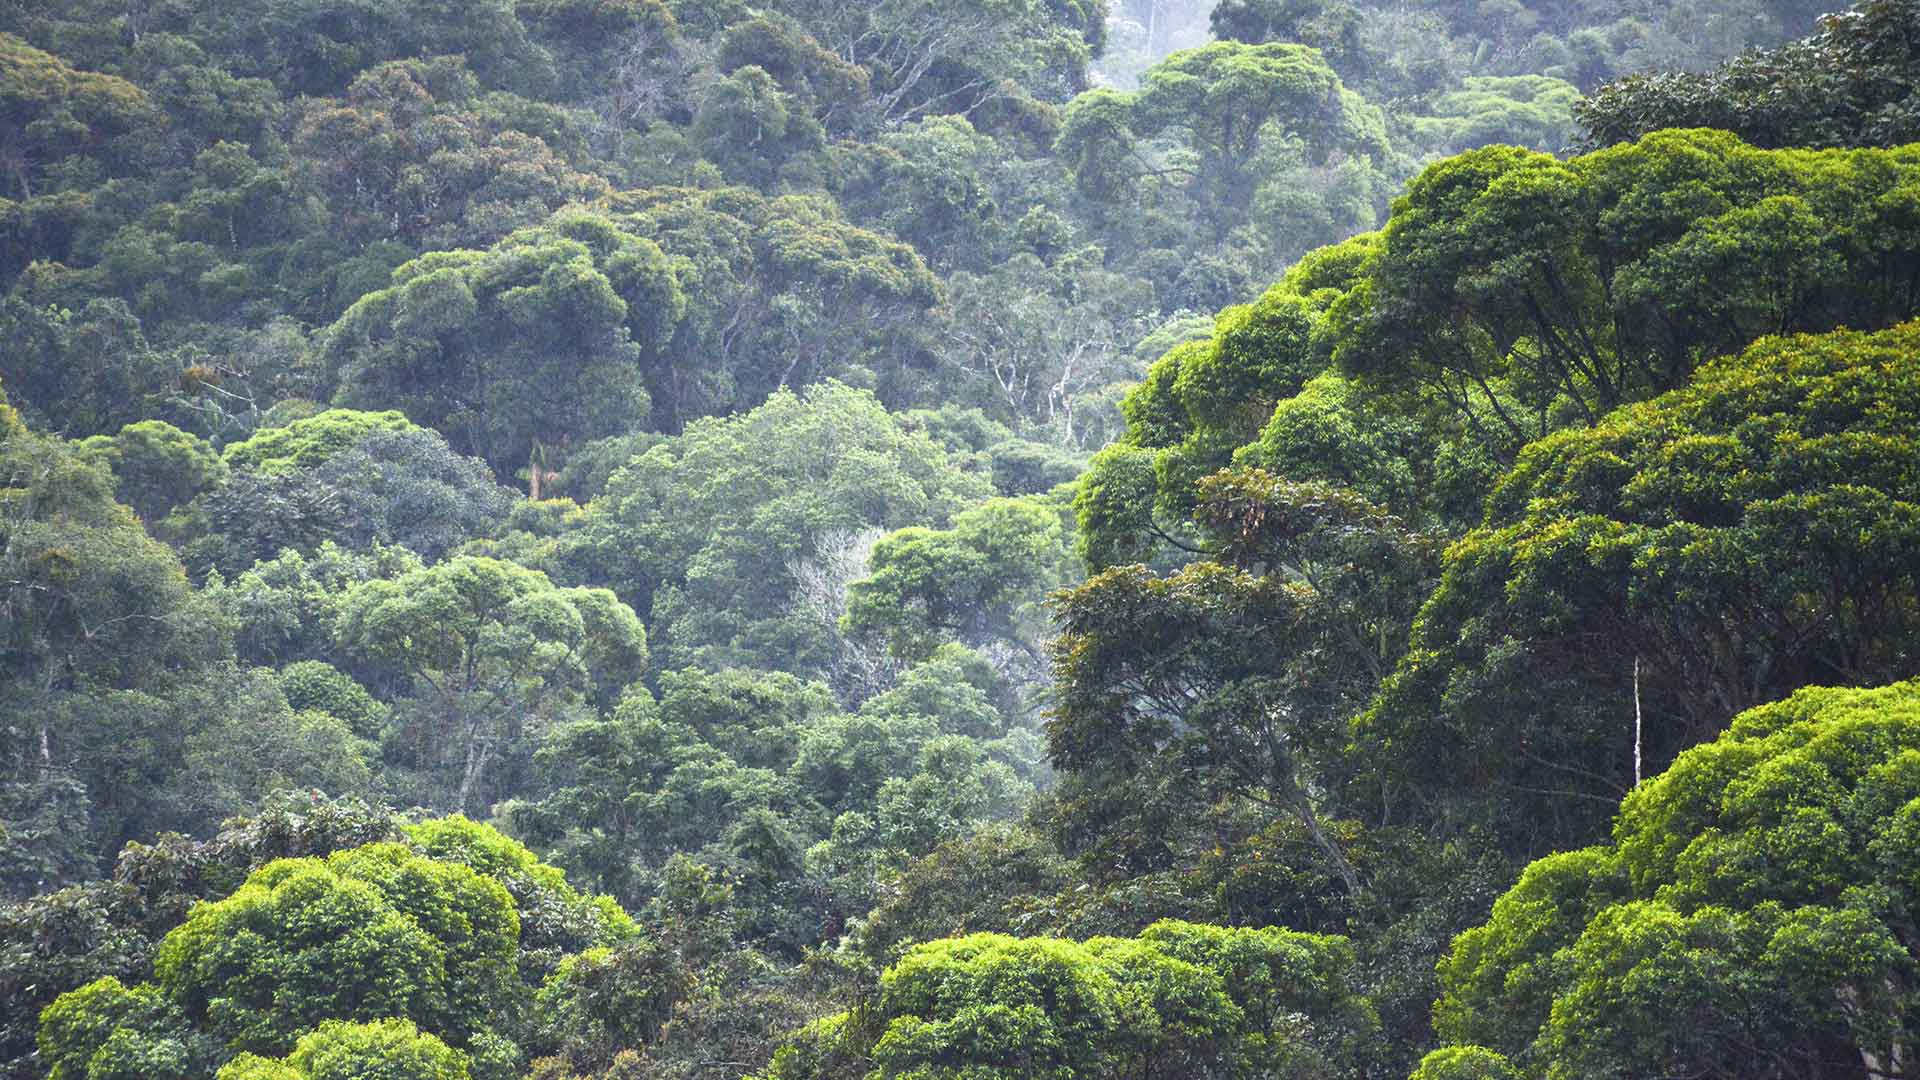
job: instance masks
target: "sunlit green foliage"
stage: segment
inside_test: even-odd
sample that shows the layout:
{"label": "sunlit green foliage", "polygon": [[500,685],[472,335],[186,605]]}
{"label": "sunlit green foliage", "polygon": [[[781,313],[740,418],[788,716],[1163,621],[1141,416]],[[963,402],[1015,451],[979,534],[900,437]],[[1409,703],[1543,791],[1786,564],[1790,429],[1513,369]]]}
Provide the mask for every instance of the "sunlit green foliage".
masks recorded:
{"label": "sunlit green foliage", "polygon": [[242,468],[268,475],[318,467],[374,432],[402,432],[415,427],[405,415],[396,410],[374,413],[343,409],[336,409],[292,421],[284,426],[265,428],[244,441],[229,444],[222,452],[223,463],[230,468]]}
{"label": "sunlit green foliage", "polygon": [[[43,1054],[75,1076],[205,1076],[221,1064],[221,1076],[460,1076],[513,1076],[523,1060],[516,1039],[544,1046],[535,993],[567,969],[566,956],[645,951],[637,926],[608,899],[581,897],[556,870],[492,829],[460,818],[421,822],[395,835],[392,820],[317,804],[285,804],[254,822],[238,822],[213,843],[131,851],[120,888],[166,904],[183,921],[152,952],[151,983],[131,987],[109,976],[59,997],[43,1014],[39,1036]],[[128,924],[114,892],[91,892],[123,934],[149,932]],[[168,889],[221,897],[187,909]],[[315,854],[267,861],[267,855],[292,851]],[[394,839],[351,847],[371,834]]]}
{"label": "sunlit green foliage", "polygon": [[[1287,433],[1271,429],[1277,406],[1288,405],[1327,364],[1326,310],[1374,259],[1378,238],[1365,234],[1305,259],[1254,304],[1227,308],[1216,317],[1211,337],[1181,344],[1156,361],[1120,405],[1128,426],[1122,437],[1093,460],[1076,496],[1082,555],[1093,570],[1152,556],[1166,543],[1189,547],[1194,538],[1188,523],[1199,479],[1234,462],[1237,450],[1270,429],[1257,460],[1285,450],[1275,443]],[[1395,467],[1383,460],[1374,469]]]}
{"label": "sunlit green foliage", "polygon": [[1450,148],[1460,150],[1496,143],[1524,146],[1549,152],[1560,152],[1573,139],[1575,107],[1580,100],[1578,89],[1563,80],[1541,75],[1523,76],[1482,76],[1466,78],[1461,89],[1437,97],[1433,106],[1435,115],[1446,123]]}
{"label": "sunlit green foliage", "polygon": [[155,961],[156,981],[193,1023],[219,1038],[231,1052],[285,1053],[303,1032],[324,1020],[406,1018],[465,1042],[510,1004],[519,924],[511,899],[498,883],[461,866],[425,859],[398,845],[376,845],[317,859],[279,861],[257,870],[232,897],[196,908],[186,923],[161,942]]}
{"label": "sunlit green foliage", "polygon": [[133,1080],[138,1077],[185,1080],[202,1068],[210,1047],[193,1038],[180,1011],[150,984],[129,988],[109,976],[63,996],[40,1014],[40,1052],[47,1064],[49,1080]]}
{"label": "sunlit green foliage", "polygon": [[[1879,330],[1916,313],[1913,154],[1846,149],[1908,123],[1910,0],[1868,0],[1813,41],[1701,75],[1616,84],[1585,110],[1640,140],[1568,161],[1487,141],[1558,150],[1575,93],[1652,66],[1700,68],[1811,25],[1811,0],[1678,0],[1662,5],[1350,0],[478,0],[74,0],[0,4],[1,295],[0,567],[0,894],[0,976],[0,1078],[592,1080],[1021,1075],[1478,1077],[1732,1074],[1732,1055],[1694,1054],[1672,1031],[1774,1048],[1808,1075],[1900,1072],[1912,1045],[1891,1017],[1913,1012],[1897,827],[1778,907],[1733,878],[1813,865],[1845,843],[1805,807],[1756,849],[1707,842],[1672,866],[1735,890],[1688,909],[1672,882],[1591,921],[1579,876],[1605,849],[1576,850],[1520,886],[1557,943],[1548,962],[1460,976],[1433,1056],[1434,962],[1536,853],[1594,841],[1621,788],[1713,734],[1731,711],[1814,681],[1864,683],[1910,675],[1909,335],[1768,344],[1743,366],[1719,359],[1779,331]],[[1757,150],[1722,133],[1650,131],[1685,110],[1822,152]],[[1721,1023],[1737,999],[1805,1037]],[[1782,791],[1873,787],[1797,766]],[[424,821],[420,804],[487,815]]]}
{"label": "sunlit green foliage", "polygon": [[884,974],[871,1012],[832,1017],[804,1031],[778,1053],[765,1076],[786,1080],[837,1075],[835,1060],[870,1058],[881,1077],[961,1077],[1008,1069],[1039,1077],[1066,1077],[1090,1073],[1198,1077],[1241,1075],[1250,1070],[1273,1076],[1360,1076],[1375,1018],[1352,990],[1353,956],[1345,939],[1266,930],[1231,930],[1168,921],[1150,927],[1136,939],[1100,938],[1082,942],[980,934],[928,943],[911,950]]}
{"label": "sunlit green foliage", "polygon": [[1065,583],[1067,553],[1059,508],[1042,501],[1001,499],[957,515],[952,530],[938,531],[917,526],[882,537],[869,557],[870,575],[850,584],[844,624],[850,631],[880,633],[897,656],[915,660],[925,658],[944,639],[960,640],[975,645],[994,643],[1013,646],[1038,658],[1038,644],[1043,633],[1037,613],[1028,608],[1033,599]]}
{"label": "sunlit green foliage", "polygon": [[1905,151],[1760,151],[1718,132],[1669,132],[1567,161],[1503,146],[1467,153],[1429,168],[1400,200],[1361,285],[1334,307],[1334,354],[1344,369],[1378,390],[1417,392],[1446,407],[1495,457],[1508,458],[1526,442],[1564,426],[1593,424],[1611,408],[1682,386],[1699,364],[1770,333],[1890,326],[1915,314],[1917,298],[1907,284],[1920,251],[1911,213],[1915,159]]}
{"label": "sunlit green foliage", "polygon": [[[1566,432],[1530,446],[1488,499],[1486,522],[1448,550],[1439,587],[1421,612],[1412,649],[1367,723],[1426,784],[1536,807],[1543,772],[1554,790],[1582,791],[1596,805],[1634,782],[1636,695],[1643,720],[1639,747],[1651,773],[1687,746],[1707,740],[1735,713],[1804,685],[1875,685],[1910,671],[1917,642],[1912,618],[1917,514],[1913,448],[1916,326],[1879,333],[1771,339],[1702,369],[1690,387],[1615,413],[1597,427]],[[1554,822],[1538,818],[1512,833],[1557,846],[1594,835],[1590,816],[1562,804]],[[1491,748],[1526,746],[1519,757]]]}
{"label": "sunlit green foliage", "polygon": [[1915,686],[1904,683],[1872,691],[1812,689],[1738,716],[1722,738],[1681,755],[1670,770],[1625,798],[1609,845],[1537,861],[1495,906],[1488,923],[1461,936],[1440,968],[1446,993],[1436,1007],[1436,1027],[1452,1043],[1479,1043],[1509,1056],[1516,1069],[1499,1071],[1492,1053],[1460,1051],[1494,1075],[1559,1077],[1644,1075],[1783,1076],[1888,1063],[1911,1044],[1919,978],[1909,911],[1918,883],[1913,874],[1920,726]]}
{"label": "sunlit green foliage", "polygon": [[469,1056],[449,1047],[431,1033],[420,1031],[410,1019],[390,1019],[368,1023],[327,1021],[300,1039],[285,1059],[275,1060],[244,1053],[219,1069],[217,1080],[441,1080],[469,1080]]}

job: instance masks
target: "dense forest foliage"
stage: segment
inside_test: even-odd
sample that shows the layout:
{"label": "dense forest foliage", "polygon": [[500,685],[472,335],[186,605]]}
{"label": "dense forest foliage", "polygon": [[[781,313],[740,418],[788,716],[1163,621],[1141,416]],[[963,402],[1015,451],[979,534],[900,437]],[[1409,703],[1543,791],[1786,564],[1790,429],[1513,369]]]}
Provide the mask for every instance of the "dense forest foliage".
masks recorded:
{"label": "dense forest foliage", "polygon": [[23,1080],[981,1080],[985,1077],[1904,1080],[1920,1073],[1920,143],[1920,0],[1865,0],[1845,12],[1800,0],[871,0],[0,0],[0,1079]]}

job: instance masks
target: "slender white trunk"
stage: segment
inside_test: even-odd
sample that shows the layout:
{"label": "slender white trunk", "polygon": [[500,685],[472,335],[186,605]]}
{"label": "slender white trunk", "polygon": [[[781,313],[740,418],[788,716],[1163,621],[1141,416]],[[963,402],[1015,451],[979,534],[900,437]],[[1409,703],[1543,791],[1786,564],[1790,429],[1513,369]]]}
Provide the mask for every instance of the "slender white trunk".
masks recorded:
{"label": "slender white trunk", "polygon": [[1633,685],[1634,707],[1634,782],[1637,787],[1642,778],[1642,713],[1640,691],[1640,658],[1636,655],[1634,662]]}

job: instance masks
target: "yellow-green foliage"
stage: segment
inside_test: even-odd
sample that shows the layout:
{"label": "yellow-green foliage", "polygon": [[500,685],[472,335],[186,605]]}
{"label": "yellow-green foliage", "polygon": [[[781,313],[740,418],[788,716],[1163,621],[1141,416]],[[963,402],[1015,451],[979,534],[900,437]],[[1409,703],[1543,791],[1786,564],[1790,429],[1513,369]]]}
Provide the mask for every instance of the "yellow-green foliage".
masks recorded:
{"label": "yellow-green foliage", "polygon": [[551,963],[560,953],[571,953],[590,946],[608,946],[638,938],[641,930],[610,896],[584,895],[574,888],[560,869],[541,861],[525,846],[488,825],[456,815],[405,826],[410,843],[429,857],[461,863],[507,886],[521,906],[522,949],[549,949]]}
{"label": "yellow-green foliage", "polygon": [[1084,942],[983,933],[931,942],[915,947],[882,976],[878,997],[866,1009],[808,1027],[778,1052],[766,1080],[794,1080],[831,1075],[833,1063],[865,1057],[876,1065],[875,1077],[960,1078],[1011,1074],[1039,1078],[1121,1075],[1323,1077],[1358,1075],[1378,1026],[1371,1009],[1354,991],[1354,954],[1346,939],[1281,930],[1224,928],[1171,921],[1157,922],[1136,938],[1095,938]]}
{"label": "yellow-green foliage", "polygon": [[317,467],[368,435],[378,432],[402,432],[416,427],[401,412],[393,410],[375,413],[346,409],[332,409],[315,416],[296,420],[283,427],[264,429],[245,440],[228,446],[223,453],[223,460],[230,469],[251,469],[264,475]]}
{"label": "yellow-green foliage", "polygon": [[292,1052],[280,1061],[242,1053],[218,1071],[217,1080],[462,1080],[469,1077],[469,1058],[403,1018],[366,1023],[328,1021],[299,1039]]}
{"label": "yellow-green foliage", "polygon": [[233,896],[195,908],[188,921],[162,940],[155,962],[155,980],[195,1026],[209,1030],[234,1050],[283,1054],[300,1034],[325,1020],[408,1018],[459,1041],[490,1026],[515,992],[513,974],[520,927],[511,896],[499,883],[461,865],[426,858],[398,844],[374,844],[326,857],[278,860],[256,870]]}
{"label": "yellow-green foliage", "polygon": [[[1920,966],[1911,914],[1920,898],[1920,681],[1871,690],[1811,689],[1740,715],[1722,738],[1684,753],[1665,774],[1640,786],[1623,802],[1611,845],[1540,860],[1496,906],[1488,923],[1461,935],[1439,969],[1445,992],[1434,1013],[1439,1033],[1458,1045],[1478,1043],[1509,1056],[1523,1075],[1561,1080],[1597,1076],[1750,1076],[1755,1059],[1816,1071],[1832,1061],[1890,1061],[1920,1033]],[[1511,1074],[1445,1071],[1431,1058],[1422,1078]]]}
{"label": "yellow-green foliage", "polygon": [[149,985],[127,988],[116,978],[106,977],[64,995],[43,1010],[40,1017],[39,1050],[50,1080],[185,1080],[193,1074],[194,1052],[179,1012],[157,989]]}
{"label": "yellow-green foliage", "polygon": [[[1415,623],[1413,646],[1364,723],[1370,735],[1390,740],[1409,767],[1449,791],[1517,796],[1545,767],[1598,798],[1632,783],[1632,740],[1620,720],[1639,694],[1643,759],[1655,770],[1684,748],[1713,737],[1731,715],[1808,684],[1874,685],[1913,673],[1920,641],[1920,327],[1912,323],[1886,331],[1765,339],[1743,354],[1710,363],[1684,389],[1616,411],[1595,426],[1556,433],[1529,446],[1487,500],[1485,522],[1447,551],[1441,581]],[[1602,821],[1591,820],[1550,843],[1585,842]],[[1508,752],[1516,741],[1531,747],[1529,761]]]}

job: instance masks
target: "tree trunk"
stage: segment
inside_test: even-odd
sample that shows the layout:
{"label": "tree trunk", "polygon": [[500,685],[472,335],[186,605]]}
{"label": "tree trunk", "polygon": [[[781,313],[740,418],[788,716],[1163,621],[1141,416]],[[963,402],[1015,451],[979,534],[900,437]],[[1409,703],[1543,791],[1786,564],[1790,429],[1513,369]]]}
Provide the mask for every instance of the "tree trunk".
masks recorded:
{"label": "tree trunk", "polygon": [[1362,896],[1364,890],[1357,871],[1336,843],[1324,832],[1312,808],[1310,799],[1296,784],[1292,785],[1293,801],[1296,813],[1308,832],[1311,839],[1329,859],[1348,890],[1349,897],[1356,901]]}
{"label": "tree trunk", "polygon": [[470,722],[467,726],[467,741],[465,767],[457,798],[457,811],[464,814],[471,810],[471,802],[490,755],[491,740],[482,735],[476,724]]}

